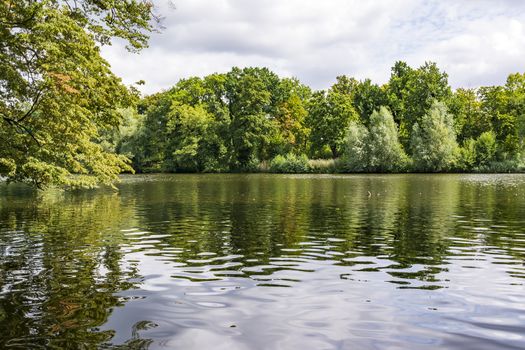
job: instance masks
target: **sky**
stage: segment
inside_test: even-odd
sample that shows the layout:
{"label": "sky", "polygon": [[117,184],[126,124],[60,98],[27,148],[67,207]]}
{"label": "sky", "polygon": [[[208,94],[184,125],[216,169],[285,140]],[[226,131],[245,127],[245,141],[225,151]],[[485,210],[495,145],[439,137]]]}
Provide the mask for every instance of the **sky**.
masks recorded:
{"label": "sky", "polygon": [[102,48],[102,54],[110,63],[114,72],[128,85],[141,80],[147,83],[139,88],[147,94],[170,88],[180,79],[192,76],[203,76],[216,72],[227,72],[234,66],[242,67],[251,66],[267,67],[283,77],[295,77],[315,89],[325,89],[334,83],[336,76],[346,75],[361,79],[369,78],[378,85],[387,82],[394,62],[401,60],[415,68],[427,61],[432,61],[449,74],[449,81],[453,88],[503,84],[509,73],[525,72],[525,0],[444,0],[434,1],[412,0],[163,0],[155,0],[156,12],[164,17],[162,31],[151,36],[149,47],[137,54],[127,52],[120,41]]}

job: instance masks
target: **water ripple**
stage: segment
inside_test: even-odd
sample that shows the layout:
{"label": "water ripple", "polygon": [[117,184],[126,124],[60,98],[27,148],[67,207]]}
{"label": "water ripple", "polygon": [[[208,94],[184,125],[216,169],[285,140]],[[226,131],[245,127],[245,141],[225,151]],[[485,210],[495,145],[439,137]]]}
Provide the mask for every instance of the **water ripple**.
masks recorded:
{"label": "water ripple", "polygon": [[0,187],[0,297],[0,348],[225,348],[229,349],[350,348],[445,348],[507,349],[525,348],[525,175],[401,175],[379,176],[162,175],[125,178],[118,195],[104,190],[75,193],[54,193],[39,197],[25,187]]}

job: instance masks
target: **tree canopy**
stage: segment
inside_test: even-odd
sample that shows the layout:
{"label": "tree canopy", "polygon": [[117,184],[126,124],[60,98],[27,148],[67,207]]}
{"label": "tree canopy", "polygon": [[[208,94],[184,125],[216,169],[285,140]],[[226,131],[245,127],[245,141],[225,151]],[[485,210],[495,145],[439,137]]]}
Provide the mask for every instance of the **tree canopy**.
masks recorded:
{"label": "tree canopy", "polygon": [[[137,120],[141,120],[140,127],[134,137],[123,140],[122,149],[129,149],[133,143],[140,147],[130,154],[136,171],[229,171],[320,172],[324,171],[379,172],[424,171],[510,171],[522,169],[524,149],[524,80],[521,74],[510,74],[506,85],[454,90],[448,85],[448,75],[430,61],[415,69],[402,62],[395,62],[389,82],[383,85],[374,84],[368,79],[360,81],[346,76],[339,76],[331,87],[325,90],[313,91],[295,78],[282,78],[265,68],[234,68],[228,73],[182,79],[169,91],[145,97],[139,104]],[[183,122],[173,123],[173,111],[182,109],[194,117],[187,127]],[[336,159],[336,162],[321,162],[314,159]]]}
{"label": "tree canopy", "polygon": [[414,169],[421,171],[436,172],[450,170],[455,165],[457,154],[459,150],[456,140],[456,134],[454,129],[452,115],[448,113],[444,104],[434,101],[427,113],[417,122],[413,126],[411,141],[410,139],[412,155],[414,162]]}
{"label": "tree canopy", "polygon": [[9,180],[27,182],[39,187],[54,184],[63,184],[71,186],[92,186],[100,182],[108,184],[115,180],[117,174],[124,170],[131,170],[126,157],[105,150],[101,143],[101,135],[108,130],[119,126],[123,118],[118,109],[132,105],[136,96],[111,72],[109,64],[100,56],[100,45],[109,44],[112,37],[119,37],[127,41],[130,50],[140,50],[147,45],[148,33],[155,29],[155,18],[152,5],[149,1],[41,0],[8,0],[0,2],[0,174]]}

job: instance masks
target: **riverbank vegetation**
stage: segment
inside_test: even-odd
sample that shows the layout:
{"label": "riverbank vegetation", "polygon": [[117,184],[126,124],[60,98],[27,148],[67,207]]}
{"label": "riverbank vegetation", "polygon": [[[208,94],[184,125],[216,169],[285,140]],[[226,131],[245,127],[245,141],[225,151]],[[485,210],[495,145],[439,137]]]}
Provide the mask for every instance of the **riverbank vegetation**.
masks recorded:
{"label": "riverbank vegetation", "polygon": [[390,80],[379,86],[368,79],[360,80],[340,75],[328,90],[315,91],[294,78],[281,78],[266,68],[234,68],[228,73],[182,79],[173,88],[142,98],[136,110],[125,110],[125,124],[107,138],[107,145],[112,145],[111,150],[131,158],[133,168],[139,172],[250,172],[265,171],[283,173],[364,172],[497,172],[520,171],[523,165],[525,122],[525,74],[511,74],[505,85],[454,90],[448,85],[448,75],[431,62],[414,69],[403,62],[397,62],[392,66]]}
{"label": "riverbank vegetation", "polygon": [[118,38],[128,41],[129,50],[136,51],[146,47],[149,33],[156,30],[158,21],[150,1],[101,2],[97,1],[3,1],[0,6],[0,179],[29,183],[37,187],[55,184],[77,187],[92,187],[99,183],[111,184],[120,172],[252,172],[259,171],[303,173],[308,172],[498,172],[519,171],[523,169],[525,122],[525,74],[511,74],[504,85],[452,90],[448,82],[448,75],[430,61],[416,69],[401,61],[395,63],[388,81],[383,85],[342,75],[326,90],[315,91],[295,78],[281,77],[266,68],[232,68],[229,72],[182,79],[170,89],[147,96],[141,96],[136,88],[124,86],[100,54],[100,47]]}

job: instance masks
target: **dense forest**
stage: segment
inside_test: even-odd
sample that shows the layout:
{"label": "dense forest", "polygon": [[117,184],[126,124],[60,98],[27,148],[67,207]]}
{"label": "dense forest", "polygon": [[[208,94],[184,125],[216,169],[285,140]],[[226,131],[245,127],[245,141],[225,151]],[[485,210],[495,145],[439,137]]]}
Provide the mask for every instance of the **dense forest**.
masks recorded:
{"label": "dense forest", "polygon": [[459,172],[466,171],[487,172],[520,171],[523,163],[525,124],[525,74],[513,74],[508,77],[505,85],[453,90],[448,83],[448,76],[434,63],[428,62],[416,69],[400,61],[393,65],[389,82],[379,86],[368,79],[360,81],[340,75],[328,90],[314,91],[295,78],[281,78],[267,68],[234,68],[228,73],[183,79],[169,90],[141,98],[136,109],[122,110],[124,124],[105,135],[105,148],[132,159],[132,167],[138,172],[222,172],[237,171],[306,172]]}

